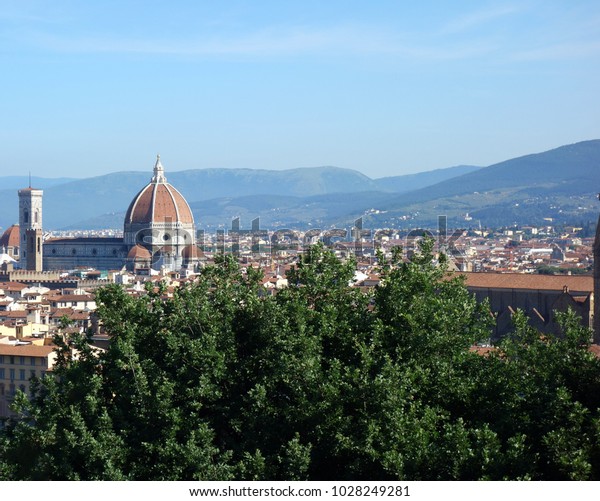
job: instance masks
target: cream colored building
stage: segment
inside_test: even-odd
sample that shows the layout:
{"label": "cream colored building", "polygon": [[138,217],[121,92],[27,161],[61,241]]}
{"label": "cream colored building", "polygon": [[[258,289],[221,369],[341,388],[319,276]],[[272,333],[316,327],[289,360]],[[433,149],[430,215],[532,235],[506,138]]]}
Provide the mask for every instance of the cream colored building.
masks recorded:
{"label": "cream colored building", "polygon": [[32,344],[6,344],[0,343],[0,417],[7,417],[11,415],[10,406],[18,389],[29,395],[31,391],[31,379],[35,377],[40,378],[45,376],[52,371],[56,357],[53,346],[43,346]]}

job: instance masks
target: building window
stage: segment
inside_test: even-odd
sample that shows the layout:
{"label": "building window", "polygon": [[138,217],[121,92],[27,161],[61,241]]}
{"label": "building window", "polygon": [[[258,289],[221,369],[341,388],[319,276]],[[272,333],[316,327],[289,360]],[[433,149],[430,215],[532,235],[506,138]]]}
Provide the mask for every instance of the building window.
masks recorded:
{"label": "building window", "polygon": [[36,361],[35,357],[30,357],[30,364],[31,366],[35,366],[36,365]]}
{"label": "building window", "polygon": [[10,381],[14,381],[15,379],[15,369],[10,368],[12,369],[9,370],[10,380]]}
{"label": "building window", "polygon": [[93,248],[95,249],[92,249],[92,255],[95,256],[97,255],[97,249]]}
{"label": "building window", "polygon": [[56,249],[52,249],[51,253],[52,251],[52,254],[56,254]]}
{"label": "building window", "polygon": [[10,356],[10,364],[13,365],[15,364],[14,356]]}
{"label": "building window", "polygon": [[37,251],[38,253],[41,252],[41,238],[38,237],[37,240]]}
{"label": "building window", "polygon": [[23,356],[21,356],[20,359],[20,365],[25,365],[26,363],[25,357]]}
{"label": "building window", "polygon": [[39,214],[37,210],[35,213],[35,223],[38,223],[39,221]]}
{"label": "building window", "polygon": [[76,255],[77,252],[75,248],[72,249],[72,254],[75,255]]}
{"label": "building window", "polygon": [[4,368],[0,368],[0,379],[4,379],[5,377],[5,370]]}
{"label": "building window", "polygon": [[4,362],[4,355],[0,355],[0,364],[3,364]]}
{"label": "building window", "polygon": [[26,392],[26,388],[25,385],[21,384],[19,387],[20,391],[24,393]]}
{"label": "building window", "polygon": [[29,213],[26,209],[23,214],[24,219],[24,223],[29,223]]}
{"label": "building window", "polygon": [[0,383],[0,396],[4,396],[5,394],[5,385],[4,383]]}
{"label": "building window", "polygon": [[19,379],[23,381],[24,380],[26,379],[26,371],[23,369],[21,369],[19,375]]}
{"label": "building window", "polygon": [[36,375],[36,374],[35,370],[30,370],[30,378],[34,378]]}
{"label": "building window", "polygon": [[9,396],[14,396],[16,392],[15,388],[15,384],[13,383],[11,383],[9,387]]}

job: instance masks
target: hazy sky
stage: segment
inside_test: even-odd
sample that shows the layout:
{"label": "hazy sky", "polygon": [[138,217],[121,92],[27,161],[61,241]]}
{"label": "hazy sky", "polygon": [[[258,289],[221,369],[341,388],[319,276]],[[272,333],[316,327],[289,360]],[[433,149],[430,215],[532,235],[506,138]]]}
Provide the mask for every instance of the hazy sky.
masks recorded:
{"label": "hazy sky", "polygon": [[151,170],[158,151],[167,171],[214,167],[241,167],[276,169],[328,165],[357,169],[372,177],[409,173],[461,164],[484,165],[578,141],[600,138],[600,4],[597,0],[439,1],[351,1],[347,0],[251,1],[62,1],[0,0],[0,176],[31,172],[35,175],[83,177],[122,170]]}

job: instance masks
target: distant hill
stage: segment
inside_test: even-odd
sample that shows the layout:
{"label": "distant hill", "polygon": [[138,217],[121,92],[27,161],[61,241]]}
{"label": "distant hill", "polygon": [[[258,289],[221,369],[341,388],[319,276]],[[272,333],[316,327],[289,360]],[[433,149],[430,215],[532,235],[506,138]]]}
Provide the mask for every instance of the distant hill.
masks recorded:
{"label": "distant hill", "polygon": [[564,146],[541,153],[531,154],[501,162],[412,192],[406,196],[399,197],[398,200],[403,202],[422,201],[451,196],[502,189],[515,189],[525,187],[555,187],[559,190],[561,185],[570,185],[570,193],[579,193],[583,187],[590,187],[595,184],[596,192],[600,187],[600,140],[591,140]]}
{"label": "distant hill", "polygon": [[[430,172],[390,178],[390,182],[374,180],[355,170],[332,167],[316,167],[275,171],[248,169],[203,169],[174,172],[166,172],[167,178],[186,198],[190,204],[217,199],[231,200],[243,197],[256,197],[243,200],[243,204],[253,203],[261,205],[259,201],[265,198],[274,201],[281,197],[295,197],[299,198],[340,193],[377,192],[383,184],[385,191],[407,191],[402,186],[402,179],[406,178],[410,186],[422,187],[443,176],[444,169],[436,170],[433,178]],[[48,180],[32,181],[35,187],[44,188],[44,226],[48,228],[90,228],[121,227],[124,213],[135,194],[148,183],[152,172],[118,172],[91,178],[72,180],[62,183],[52,183]],[[15,178],[0,178],[0,187],[13,186],[0,191],[0,225],[5,227],[18,220],[16,188],[28,185],[25,177]],[[221,201],[217,206],[222,207],[225,202]],[[328,208],[324,206],[323,211],[327,212]],[[197,221],[204,222],[201,216]],[[453,175],[448,173],[446,178]]]}
{"label": "distant hill", "polygon": [[307,196],[340,192],[357,192],[377,189],[376,181],[355,170],[327,166],[327,167],[299,168],[275,171],[271,170],[247,169],[206,169],[167,173],[168,180],[181,191],[184,196],[190,201],[206,200],[221,197],[235,197],[264,194],[280,194],[288,196]]}
{"label": "distant hill", "polygon": [[[519,157],[486,167],[460,166],[410,175],[372,179],[357,171],[335,167],[300,168],[276,171],[244,169],[206,169],[166,172],[167,179],[188,199],[199,227],[229,227],[232,218],[240,216],[242,225],[249,225],[252,219],[260,216],[262,228],[348,225],[361,215],[372,227],[431,227],[439,214],[447,215],[452,226],[469,226],[468,220],[491,225],[519,223],[540,224],[547,220],[575,222],[595,219],[600,208],[594,194],[600,190],[600,139],[560,147],[546,152]],[[57,183],[41,179],[38,185],[44,189],[44,226],[49,229],[88,229],[121,227],[125,211],[135,194],[150,181],[151,172],[118,172],[102,176]],[[0,178],[0,225],[5,228],[17,220],[17,195],[15,186],[24,187],[23,178]]]}
{"label": "distant hill", "polygon": [[402,193],[415,190],[442,182],[449,179],[481,169],[482,167],[466,165],[457,166],[414,174],[379,178],[375,180],[378,187],[381,191]]}
{"label": "distant hill", "polygon": [[564,146],[541,153],[527,155],[505,161],[408,193],[399,195],[382,206],[387,215],[376,218],[379,224],[390,224],[396,217],[410,215],[413,221],[428,224],[435,220],[436,214],[446,214],[458,224],[462,215],[469,213],[470,217],[481,220],[487,224],[540,223],[547,219],[562,221],[576,221],[580,219],[596,218],[599,208],[594,196],[600,189],[600,140],[591,140]]}
{"label": "distant hill", "polygon": [[224,198],[193,203],[191,206],[195,219],[202,222],[203,227],[213,229],[229,225],[233,218],[239,217],[242,228],[249,228],[253,219],[260,218],[260,224],[262,228],[305,228],[309,226],[323,228],[327,228],[336,221],[344,220],[356,210],[357,203],[367,206],[379,205],[391,199],[392,194],[379,192],[362,192],[350,194],[342,193],[322,195],[307,197],[289,197],[278,195],[269,196],[259,195],[231,198]]}

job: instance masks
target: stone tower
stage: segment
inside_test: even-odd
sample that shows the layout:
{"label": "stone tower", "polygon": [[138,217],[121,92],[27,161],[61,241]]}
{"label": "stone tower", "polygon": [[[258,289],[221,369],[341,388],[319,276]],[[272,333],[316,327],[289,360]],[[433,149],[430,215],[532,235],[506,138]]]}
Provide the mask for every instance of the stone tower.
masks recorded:
{"label": "stone tower", "polygon": [[19,199],[20,256],[21,269],[39,271],[43,271],[42,252],[43,239],[42,230],[42,201],[43,191],[41,190],[30,188],[21,189],[18,193]]}
{"label": "stone tower", "polygon": [[594,329],[593,342],[596,344],[600,344],[600,217],[599,216],[594,245],[594,295],[593,293],[594,300],[594,310],[593,331]]}

